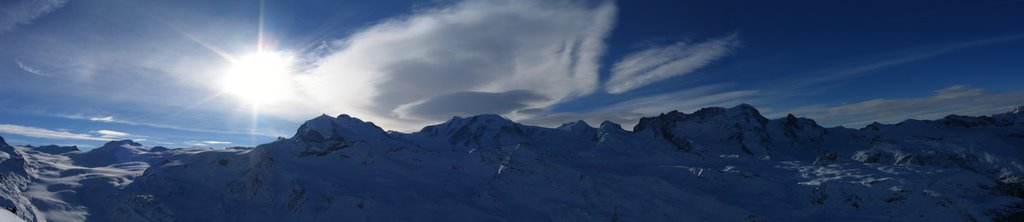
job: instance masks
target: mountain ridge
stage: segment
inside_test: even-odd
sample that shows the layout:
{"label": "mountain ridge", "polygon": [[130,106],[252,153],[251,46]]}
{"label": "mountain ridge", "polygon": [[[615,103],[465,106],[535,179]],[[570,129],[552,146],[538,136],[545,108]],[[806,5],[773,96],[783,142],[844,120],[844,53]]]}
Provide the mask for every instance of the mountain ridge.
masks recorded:
{"label": "mountain ridge", "polygon": [[736,221],[849,219],[854,220],[980,220],[1011,221],[1024,215],[1024,169],[1020,168],[1024,150],[1024,122],[1017,111],[973,118],[953,115],[937,120],[909,120],[894,124],[874,124],[858,129],[820,127],[814,120],[790,115],[775,119],[764,118],[755,107],[744,104],[728,108],[708,107],[688,114],[676,111],[642,119],[630,132],[608,120],[595,127],[579,120],[553,128],[523,125],[494,114],[459,117],[409,133],[387,132],[374,124],[346,115],[317,117],[303,123],[293,136],[250,148],[226,149],[156,149],[131,141],[114,141],[96,150],[52,153],[30,147],[12,147],[3,151],[23,154],[23,162],[3,160],[0,164],[17,163],[27,169],[25,174],[9,174],[20,183],[0,195],[0,206],[18,208],[17,215],[30,221],[141,221],[210,220],[277,221],[384,220],[610,220],[614,218],[657,221],[694,220]]}

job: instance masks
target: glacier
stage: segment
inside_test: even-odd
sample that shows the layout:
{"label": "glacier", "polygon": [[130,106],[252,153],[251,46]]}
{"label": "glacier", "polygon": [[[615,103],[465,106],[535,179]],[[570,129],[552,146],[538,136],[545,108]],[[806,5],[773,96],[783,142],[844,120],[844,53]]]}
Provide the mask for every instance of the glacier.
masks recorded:
{"label": "glacier", "polygon": [[711,107],[688,113],[674,111],[643,119],[630,131],[608,120],[595,127],[581,121],[566,123],[554,129],[520,124],[497,115],[459,116],[413,133],[393,132],[348,115],[315,117],[301,125],[294,135],[254,147],[234,147],[222,149],[149,147],[131,140],[113,141],[90,151],[60,146],[10,146],[0,138],[0,208],[0,220],[55,221],[699,221],[1024,221],[1024,107],[1005,113],[977,117],[953,115],[937,120],[909,120],[895,124],[874,123],[859,129],[819,126],[814,120],[791,115],[776,119],[765,118],[755,107],[743,104],[731,108]]}

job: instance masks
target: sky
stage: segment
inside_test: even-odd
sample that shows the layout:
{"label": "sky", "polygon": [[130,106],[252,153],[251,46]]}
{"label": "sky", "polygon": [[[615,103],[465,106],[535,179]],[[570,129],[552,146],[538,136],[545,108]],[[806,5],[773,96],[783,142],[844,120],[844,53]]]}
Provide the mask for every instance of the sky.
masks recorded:
{"label": "sky", "polygon": [[857,128],[873,122],[896,123],[906,119],[936,119],[950,114],[983,115],[1005,112],[1024,103],[1024,1],[678,1],[448,0],[312,1],[256,0],[210,1],[16,0],[0,2],[0,136],[17,145],[77,145],[83,149],[95,148],[110,140],[131,139],[150,146],[183,147],[202,146],[209,147],[252,146],[292,135],[303,121],[322,115],[348,114],[390,130],[409,133],[456,116],[495,113],[520,123],[550,127],[581,119],[594,126],[607,119],[630,128],[642,117],[673,111],[692,112],[702,107],[752,104],[771,119],[791,114],[816,119],[820,125]]}

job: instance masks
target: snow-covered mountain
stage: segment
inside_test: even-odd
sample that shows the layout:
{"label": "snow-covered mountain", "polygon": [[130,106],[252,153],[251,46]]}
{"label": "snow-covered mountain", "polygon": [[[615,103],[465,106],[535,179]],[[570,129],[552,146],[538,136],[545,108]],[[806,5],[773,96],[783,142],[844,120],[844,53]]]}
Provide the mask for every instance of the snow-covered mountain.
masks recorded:
{"label": "snow-covered mountain", "polygon": [[729,108],[710,107],[689,114],[675,111],[641,120],[630,132],[607,120],[596,128],[581,121],[550,128],[522,125],[496,115],[457,117],[414,133],[387,132],[375,125],[347,115],[317,117],[302,124],[293,137],[249,148],[215,150],[198,148],[177,149],[151,148],[132,141],[114,141],[86,153],[71,147],[12,147],[0,141],[0,205],[28,221],[592,221],[1021,221],[1024,217],[1024,109],[982,117],[950,116],[936,121],[909,120],[896,124],[872,124],[861,129],[823,128],[810,119],[791,116],[767,120],[753,106],[743,105]]}

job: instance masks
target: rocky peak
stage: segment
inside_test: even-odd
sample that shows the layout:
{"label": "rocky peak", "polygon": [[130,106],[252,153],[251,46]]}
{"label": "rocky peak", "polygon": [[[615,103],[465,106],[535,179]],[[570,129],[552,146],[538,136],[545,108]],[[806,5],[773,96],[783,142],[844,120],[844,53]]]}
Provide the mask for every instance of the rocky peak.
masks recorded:
{"label": "rocky peak", "polygon": [[1,137],[0,138],[0,152],[13,151],[13,147],[7,144],[5,140]]}
{"label": "rocky peak", "polygon": [[797,116],[796,118],[793,114],[789,113],[791,114],[787,114],[786,118],[786,122],[789,123],[795,123],[797,120]]}
{"label": "rocky peak", "polygon": [[783,121],[783,125],[785,128],[789,128],[802,129],[806,127],[815,128],[824,128],[819,125],[812,119],[797,117],[792,114],[788,114]]}
{"label": "rocky peak", "polygon": [[8,145],[2,137],[0,137],[0,167],[9,168],[13,166],[22,167],[24,161],[21,153],[16,150],[13,146]]}

